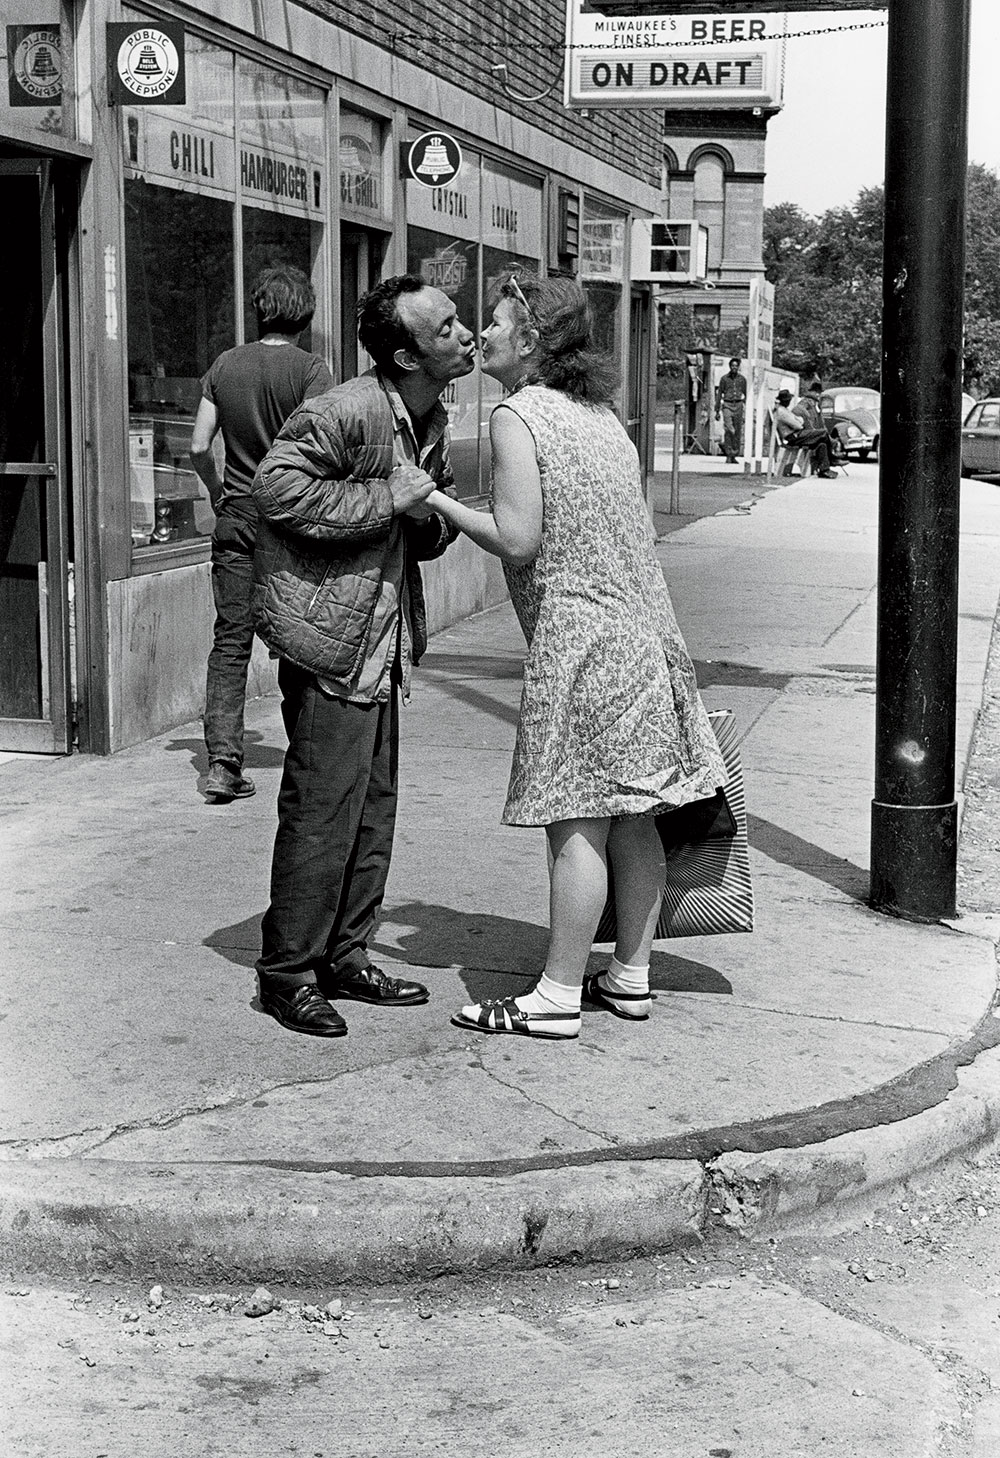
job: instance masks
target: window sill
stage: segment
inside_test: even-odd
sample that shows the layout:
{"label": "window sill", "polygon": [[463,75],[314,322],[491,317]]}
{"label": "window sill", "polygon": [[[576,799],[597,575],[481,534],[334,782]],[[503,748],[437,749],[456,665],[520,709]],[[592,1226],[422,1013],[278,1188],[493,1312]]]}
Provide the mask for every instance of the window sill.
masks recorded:
{"label": "window sill", "polygon": [[206,537],[158,547],[133,549],[130,575],[135,576],[164,571],[209,561],[211,554],[211,538]]}

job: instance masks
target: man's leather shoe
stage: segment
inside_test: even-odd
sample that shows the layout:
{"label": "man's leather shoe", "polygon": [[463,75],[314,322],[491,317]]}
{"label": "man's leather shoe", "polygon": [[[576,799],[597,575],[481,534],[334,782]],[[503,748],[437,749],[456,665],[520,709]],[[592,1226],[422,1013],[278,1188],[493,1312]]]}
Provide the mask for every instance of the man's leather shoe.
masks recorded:
{"label": "man's leather shoe", "polygon": [[241,770],[235,769],[223,762],[217,761],[211,764],[205,787],[205,795],[216,802],[227,803],[234,799],[252,796],[255,792],[255,785],[252,779],[243,775]]}
{"label": "man's leather shoe", "polygon": [[366,968],[331,974],[329,985],[324,984],[325,990],[330,997],[339,997],[381,1006],[400,1006],[426,1003],[429,998],[428,988],[419,983],[390,977],[370,963]]}
{"label": "man's leather shoe", "polygon": [[301,1033],[321,1037],[334,1037],[346,1035],[348,1029],[345,1021],[313,983],[285,991],[267,991],[261,987],[259,993],[260,1007],[287,1029]]}

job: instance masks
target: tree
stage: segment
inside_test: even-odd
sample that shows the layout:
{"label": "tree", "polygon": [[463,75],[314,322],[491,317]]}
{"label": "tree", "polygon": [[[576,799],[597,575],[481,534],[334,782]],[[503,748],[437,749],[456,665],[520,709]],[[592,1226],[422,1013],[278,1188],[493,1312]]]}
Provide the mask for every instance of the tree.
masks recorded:
{"label": "tree", "polygon": [[[882,239],[884,223],[884,190],[877,187],[863,189],[852,206],[830,209],[818,219],[809,217],[796,204],[783,203],[764,211],[764,259],[767,278],[776,285],[774,361],[779,368],[875,388],[879,387],[881,354]],[[968,173],[968,197],[964,385],[980,394],[1000,391],[1000,177],[988,168],[971,163]]]}

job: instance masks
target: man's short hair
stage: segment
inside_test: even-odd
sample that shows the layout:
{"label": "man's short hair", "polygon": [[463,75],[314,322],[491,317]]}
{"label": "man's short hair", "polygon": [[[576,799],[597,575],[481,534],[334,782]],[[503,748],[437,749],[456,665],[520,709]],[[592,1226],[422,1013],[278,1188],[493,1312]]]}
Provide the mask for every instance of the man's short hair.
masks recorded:
{"label": "man's short hair", "polygon": [[412,274],[404,274],[386,278],[362,296],[357,307],[358,331],[359,341],[380,369],[387,370],[394,368],[394,355],[399,349],[419,353],[418,342],[412,332],[399,316],[398,301],[402,295],[419,292],[428,286],[422,278]]}
{"label": "man's short hair", "polygon": [[729,365],[731,366],[734,364],[738,365],[742,362],[739,357],[734,357],[729,359]]}
{"label": "man's short hair", "polygon": [[296,335],[304,330],[312,320],[316,303],[313,286],[305,273],[293,265],[280,264],[263,268],[258,274],[252,286],[250,298],[256,315],[259,333],[273,332]]}
{"label": "man's short hair", "polygon": [[811,393],[821,393],[823,388],[822,382],[818,380],[814,380],[808,387],[808,391]]}

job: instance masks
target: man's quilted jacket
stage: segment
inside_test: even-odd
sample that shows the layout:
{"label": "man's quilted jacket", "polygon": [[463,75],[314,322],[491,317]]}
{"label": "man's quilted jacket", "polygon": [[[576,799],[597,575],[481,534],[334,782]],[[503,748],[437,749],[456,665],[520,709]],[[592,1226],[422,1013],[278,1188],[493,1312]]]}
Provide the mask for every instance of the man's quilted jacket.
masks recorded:
{"label": "man's quilted jacket", "polygon": [[[396,533],[406,533],[405,572],[410,597],[413,660],[417,663],[426,646],[426,614],[418,560],[438,556],[455,535],[437,514],[420,521],[395,514],[386,480],[393,468],[393,411],[377,374],[370,372],[303,402],[288,418],[256,473],[251,491],[260,513],[255,552],[252,609],[257,633],[275,653],[331,682],[349,689],[363,662],[387,555]],[[454,483],[444,435],[422,464],[442,488]]]}

